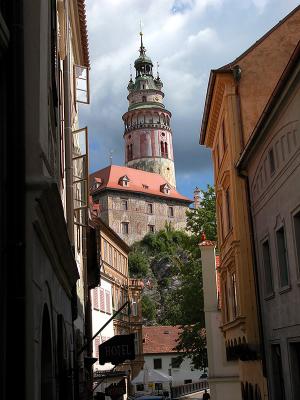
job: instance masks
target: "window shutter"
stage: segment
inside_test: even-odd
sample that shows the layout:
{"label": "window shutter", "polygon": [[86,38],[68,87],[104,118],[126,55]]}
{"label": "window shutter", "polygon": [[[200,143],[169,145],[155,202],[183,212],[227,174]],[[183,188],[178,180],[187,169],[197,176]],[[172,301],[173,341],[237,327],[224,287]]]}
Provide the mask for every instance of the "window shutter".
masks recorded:
{"label": "window shutter", "polygon": [[106,309],[106,313],[111,314],[111,307],[110,296],[110,292],[107,290],[105,290],[105,295]]}
{"label": "window shutter", "polygon": [[96,336],[95,341],[95,351],[94,353],[96,358],[98,359],[99,357],[99,353],[100,337],[98,336]]}
{"label": "window shutter", "polygon": [[103,288],[100,288],[100,311],[106,312],[105,311],[105,305],[104,290]]}
{"label": "window shutter", "polygon": [[94,309],[99,310],[99,306],[98,293],[98,289],[99,291],[98,287],[97,287],[93,289],[93,307]]}

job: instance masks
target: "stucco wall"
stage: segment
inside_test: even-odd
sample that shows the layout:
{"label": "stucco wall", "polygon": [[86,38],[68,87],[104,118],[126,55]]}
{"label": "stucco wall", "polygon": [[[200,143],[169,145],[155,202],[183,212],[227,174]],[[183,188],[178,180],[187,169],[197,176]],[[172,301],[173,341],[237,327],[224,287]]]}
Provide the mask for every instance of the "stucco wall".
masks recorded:
{"label": "stucco wall", "polygon": [[[293,214],[300,211],[300,192],[299,188],[300,176],[300,126],[299,122],[300,96],[300,86],[299,79],[294,89],[281,105],[280,110],[264,133],[264,139],[257,149],[249,163],[248,168],[255,239],[259,279],[258,280],[261,299],[262,317],[267,358],[267,366],[269,374],[271,395],[275,397],[276,384],[272,369],[272,344],[277,343],[281,345],[282,368],[287,399],[298,398],[299,392],[293,394],[293,377],[294,369],[291,363],[291,350],[289,346],[289,341],[300,341],[300,321],[299,306],[300,302],[299,279],[299,262],[297,258]],[[280,283],[279,265],[276,236],[276,230],[282,226],[284,227],[287,253],[288,277],[289,284],[283,288]],[[266,280],[262,248],[263,244],[268,239],[271,259],[271,272],[273,283],[273,293],[267,293],[265,284]],[[271,174],[269,152],[273,150],[275,171]]]}

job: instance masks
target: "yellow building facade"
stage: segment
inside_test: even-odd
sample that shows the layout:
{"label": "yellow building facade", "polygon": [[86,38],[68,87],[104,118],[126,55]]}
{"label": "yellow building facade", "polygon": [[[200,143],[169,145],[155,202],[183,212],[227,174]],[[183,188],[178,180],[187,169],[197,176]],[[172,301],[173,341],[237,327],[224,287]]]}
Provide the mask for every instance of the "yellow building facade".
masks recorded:
{"label": "yellow building facade", "polygon": [[227,360],[239,360],[239,373],[241,385],[242,398],[266,399],[268,395],[266,378],[264,372],[264,350],[262,344],[262,336],[256,284],[255,255],[253,250],[251,221],[249,211],[249,197],[247,183],[242,174],[238,173],[235,166],[253,131],[299,39],[300,15],[300,8],[299,6],[244,53],[231,63],[219,69],[211,71],[201,129],[200,144],[212,149],[216,196],[216,210],[218,226],[218,242],[220,253],[220,273],[222,321],[221,329],[225,338]]}

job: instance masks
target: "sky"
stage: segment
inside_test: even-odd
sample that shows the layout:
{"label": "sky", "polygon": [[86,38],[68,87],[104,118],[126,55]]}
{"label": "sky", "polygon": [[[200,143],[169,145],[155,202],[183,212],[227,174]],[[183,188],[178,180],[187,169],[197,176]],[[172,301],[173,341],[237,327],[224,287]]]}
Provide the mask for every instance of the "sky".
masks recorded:
{"label": "sky", "polygon": [[159,72],[165,94],[164,105],[172,113],[171,126],[173,133],[173,140],[177,190],[192,199],[195,186],[205,190],[208,184],[213,185],[213,170],[210,150],[199,145],[199,136],[208,81],[210,71],[228,63],[241,54],[299,4],[297,0],[86,0],[87,20],[90,60],[90,83],[91,105],[80,105],[80,127],[88,126],[89,142],[90,172],[109,166],[111,154],[113,164],[124,165],[124,128],[122,116],[128,109],[127,87],[130,76],[130,63],[135,77],[134,60],[139,56],[140,36],[140,20],[142,24],[144,46],[155,67],[159,62]]}

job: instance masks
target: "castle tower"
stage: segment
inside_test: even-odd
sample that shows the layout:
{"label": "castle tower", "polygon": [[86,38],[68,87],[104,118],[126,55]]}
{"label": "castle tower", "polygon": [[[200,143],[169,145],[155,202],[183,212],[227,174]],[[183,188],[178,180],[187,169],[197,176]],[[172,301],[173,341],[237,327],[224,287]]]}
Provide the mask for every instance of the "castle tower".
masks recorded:
{"label": "castle tower", "polygon": [[130,78],[128,89],[129,93],[127,97],[129,104],[128,111],[122,116],[125,127],[124,137],[125,143],[125,166],[159,174],[169,182],[171,186],[176,187],[174,161],[172,139],[172,131],[170,126],[171,114],[165,107],[163,103],[164,94],[161,89],[163,85],[158,73],[155,79],[153,76],[153,64],[150,58],[146,56],[146,50],[143,44],[143,35],[141,31],[141,43],[139,51],[140,55],[135,61],[134,65],[136,72],[136,76],[134,81]]}

